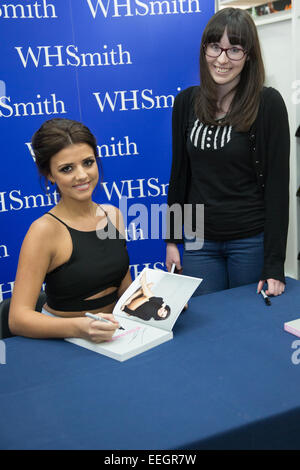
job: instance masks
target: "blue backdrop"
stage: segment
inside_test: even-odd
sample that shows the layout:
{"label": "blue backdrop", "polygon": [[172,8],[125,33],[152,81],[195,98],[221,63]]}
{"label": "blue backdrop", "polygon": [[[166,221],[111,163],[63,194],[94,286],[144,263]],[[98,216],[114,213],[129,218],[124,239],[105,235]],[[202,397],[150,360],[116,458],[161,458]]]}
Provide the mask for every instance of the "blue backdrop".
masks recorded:
{"label": "blue backdrop", "polygon": [[95,193],[95,201],[118,205],[122,195],[127,197],[127,213],[123,212],[128,224],[127,238],[132,276],[136,276],[145,266],[164,269],[165,245],[161,239],[151,240],[151,218],[149,214],[148,236],[134,220],[138,215],[136,203],[145,205],[151,214],[151,205],[165,204],[171,163],[171,115],[174,98],[180,90],[199,82],[198,61],[200,41],[203,29],[214,11],[214,0],[64,0],[14,1],[0,2],[0,53],[1,57],[0,88],[1,162],[0,197],[0,299],[11,296],[22,241],[32,221],[51,209],[57,197],[53,190],[48,197],[36,169],[30,143],[33,133],[47,118],[64,117],[79,120],[88,126],[97,137],[103,171],[103,187]]}

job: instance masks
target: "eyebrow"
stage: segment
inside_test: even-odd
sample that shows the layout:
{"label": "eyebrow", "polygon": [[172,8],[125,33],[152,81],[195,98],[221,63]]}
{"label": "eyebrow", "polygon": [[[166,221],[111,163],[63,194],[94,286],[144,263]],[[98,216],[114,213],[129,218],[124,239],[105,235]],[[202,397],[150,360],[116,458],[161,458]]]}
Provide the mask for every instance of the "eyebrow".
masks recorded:
{"label": "eyebrow", "polygon": [[[68,162],[64,163],[58,164],[57,168],[59,169],[66,166],[70,166],[74,164],[74,162]],[[95,156],[96,155],[93,155],[85,157],[81,160],[84,161],[88,160],[92,158],[93,158],[94,160]]]}

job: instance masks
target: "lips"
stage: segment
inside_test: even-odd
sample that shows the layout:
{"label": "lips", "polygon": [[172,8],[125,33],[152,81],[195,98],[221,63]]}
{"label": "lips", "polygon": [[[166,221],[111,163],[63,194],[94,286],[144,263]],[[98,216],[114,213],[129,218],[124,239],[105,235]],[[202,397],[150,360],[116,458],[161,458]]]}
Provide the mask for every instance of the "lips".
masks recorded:
{"label": "lips", "polygon": [[85,183],[72,186],[74,187],[74,188],[80,191],[84,191],[88,189],[89,189],[90,183],[91,182],[89,182]]}
{"label": "lips", "polygon": [[231,70],[228,68],[224,68],[216,66],[214,66],[214,67],[217,72],[217,73],[224,74],[229,72]]}

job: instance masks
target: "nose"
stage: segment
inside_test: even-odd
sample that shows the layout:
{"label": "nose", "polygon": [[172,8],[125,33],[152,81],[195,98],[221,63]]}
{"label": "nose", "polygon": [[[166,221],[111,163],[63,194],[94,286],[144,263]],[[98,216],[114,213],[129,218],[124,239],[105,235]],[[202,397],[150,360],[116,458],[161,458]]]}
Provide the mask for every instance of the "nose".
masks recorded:
{"label": "nose", "polygon": [[227,63],[229,59],[228,58],[225,51],[222,51],[221,55],[218,58],[218,62],[222,64]]}
{"label": "nose", "polygon": [[77,180],[85,180],[87,177],[87,173],[85,169],[84,169],[82,165],[78,165],[76,169],[76,173],[75,175]]}

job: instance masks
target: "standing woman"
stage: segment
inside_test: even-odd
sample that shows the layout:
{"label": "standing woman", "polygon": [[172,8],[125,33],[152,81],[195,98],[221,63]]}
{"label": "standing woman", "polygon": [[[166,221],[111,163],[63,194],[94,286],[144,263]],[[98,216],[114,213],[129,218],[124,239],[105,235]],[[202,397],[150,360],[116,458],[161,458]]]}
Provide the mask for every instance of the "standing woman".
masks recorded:
{"label": "standing woman", "polygon": [[203,33],[200,51],[200,67],[201,85],[188,88],[176,96],[173,112],[173,157],[168,196],[169,207],[175,204],[204,204],[204,243],[200,250],[198,240],[188,242],[184,251],[182,266],[177,244],[183,242],[183,238],[173,235],[177,226],[171,226],[167,244],[166,264],[169,271],[173,262],[186,275],[202,277],[203,281],[195,294],[197,295],[257,282],[258,293],[267,281],[267,295],[278,295],[285,290],[284,266],[288,225],[289,203],[289,151],[290,143],[287,111],[281,95],[273,88],[264,86],[264,69],[256,27],[250,15],[244,9],[226,8],[216,13],[209,21]]}
{"label": "standing woman", "polygon": [[[118,209],[109,205],[99,205],[92,201],[92,195],[99,182],[96,139],[87,127],[79,122],[66,119],[53,119],[45,122],[33,136],[32,145],[40,173],[48,180],[48,184],[56,184],[60,195],[58,204],[32,224],[24,240],[20,254],[18,267],[9,315],[9,327],[13,334],[38,338],[55,338],[79,337],[98,342],[110,339],[119,325],[111,313],[117,299],[131,283],[128,257],[121,215]],[[44,281],[46,285],[46,303],[41,314],[35,310],[35,306]],[[87,311],[98,314],[111,321],[110,323],[98,321],[85,317]]]}

